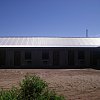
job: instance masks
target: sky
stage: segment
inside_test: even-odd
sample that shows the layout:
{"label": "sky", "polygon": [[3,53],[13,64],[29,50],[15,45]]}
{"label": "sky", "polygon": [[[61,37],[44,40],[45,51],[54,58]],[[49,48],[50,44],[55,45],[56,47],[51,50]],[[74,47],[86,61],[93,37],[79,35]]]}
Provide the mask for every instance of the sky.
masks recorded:
{"label": "sky", "polygon": [[52,37],[85,37],[86,35],[86,29],[88,29],[88,33],[89,37],[100,37],[100,0],[0,0],[0,36],[40,36],[45,37],[43,36]]}

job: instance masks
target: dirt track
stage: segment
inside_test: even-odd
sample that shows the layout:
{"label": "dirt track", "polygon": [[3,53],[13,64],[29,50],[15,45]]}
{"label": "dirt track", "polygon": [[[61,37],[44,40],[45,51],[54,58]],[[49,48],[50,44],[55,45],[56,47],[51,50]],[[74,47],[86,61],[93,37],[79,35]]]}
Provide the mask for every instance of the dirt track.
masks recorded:
{"label": "dirt track", "polygon": [[0,69],[0,87],[6,89],[12,88],[10,87],[13,86],[17,86],[20,80],[22,80],[24,76],[27,73],[32,74],[30,75],[36,74],[40,76],[42,78],[48,82],[49,86],[50,87],[56,91],[57,91],[58,94],[61,94],[65,96],[66,98],[66,100],[100,100],[100,70],[86,69],[77,70],[73,70],[65,69],[67,70],[55,69],[25,69]]}

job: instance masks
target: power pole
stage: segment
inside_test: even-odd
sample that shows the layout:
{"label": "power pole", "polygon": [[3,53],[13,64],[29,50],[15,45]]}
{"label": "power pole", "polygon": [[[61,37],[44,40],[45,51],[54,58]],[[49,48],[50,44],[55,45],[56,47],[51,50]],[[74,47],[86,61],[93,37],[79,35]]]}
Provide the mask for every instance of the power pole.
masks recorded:
{"label": "power pole", "polygon": [[86,29],[86,36],[88,39],[88,29]]}

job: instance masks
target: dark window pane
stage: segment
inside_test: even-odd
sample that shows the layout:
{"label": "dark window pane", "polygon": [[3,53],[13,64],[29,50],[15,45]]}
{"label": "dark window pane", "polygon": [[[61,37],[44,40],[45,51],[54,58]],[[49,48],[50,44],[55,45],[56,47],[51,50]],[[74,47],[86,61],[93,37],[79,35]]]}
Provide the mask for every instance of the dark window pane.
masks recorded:
{"label": "dark window pane", "polygon": [[48,61],[47,60],[43,60],[43,64],[46,65],[48,64]]}
{"label": "dark window pane", "polygon": [[4,50],[0,50],[0,65],[5,65],[6,57],[6,51]]}
{"label": "dark window pane", "polygon": [[93,49],[90,53],[90,59],[91,65],[95,65],[94,66],[98,64],[100,59],[100,50],[98,49]]}
{"label": "dark window pane", "polygon": [[72,50],[68,50],[68,65],[74,65],[74,51]]}
{"label": "dark window pane", "polygon": [[58,66],[59,64],[60,57],[59,52],[60,51],[55,51],[57,50],[53,51],[53,65]]}
{"label": "dark window pane", "polygon": [[79,50],[78,53],[78,59],[84,59],[85,57],[84,51],[83,50]]}
{"label": "dark window pane", "polygon": [[45,60],[45,59],[49,59],[49,52],[47,51],[43,51],[42,54],[42,59]]}
{"label": "dark window pane", "polygon": [[19,51],[15,51],[14,54],[14,65],[16,66],[20,66],[21,64],[21,52]]}
{"label": "dark window pane", "polygon": [[25,52],[25,60],[31,60],[31,52]]}

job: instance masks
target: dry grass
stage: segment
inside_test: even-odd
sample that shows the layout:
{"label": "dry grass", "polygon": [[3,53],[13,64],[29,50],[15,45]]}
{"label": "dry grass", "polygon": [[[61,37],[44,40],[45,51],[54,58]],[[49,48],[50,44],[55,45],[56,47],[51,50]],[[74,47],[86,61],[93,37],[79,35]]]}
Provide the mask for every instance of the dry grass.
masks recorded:
{"label": "dry grass", "polygon": [[3,88],[8,89],[12,87],[13,86],[17,86],[19,82],[20,81],[21,81],[26,74],[27,73],[32,74],[30,75],[36,74],[40,76],[42,78],[48,82],[49,86],[50,87],[56,91],[59,93],[57,94],[63,94],[69,100],[100,100],[100,70],[86,69],[75,70],[59,69],[25,69],[0,69],[0,87]]}

